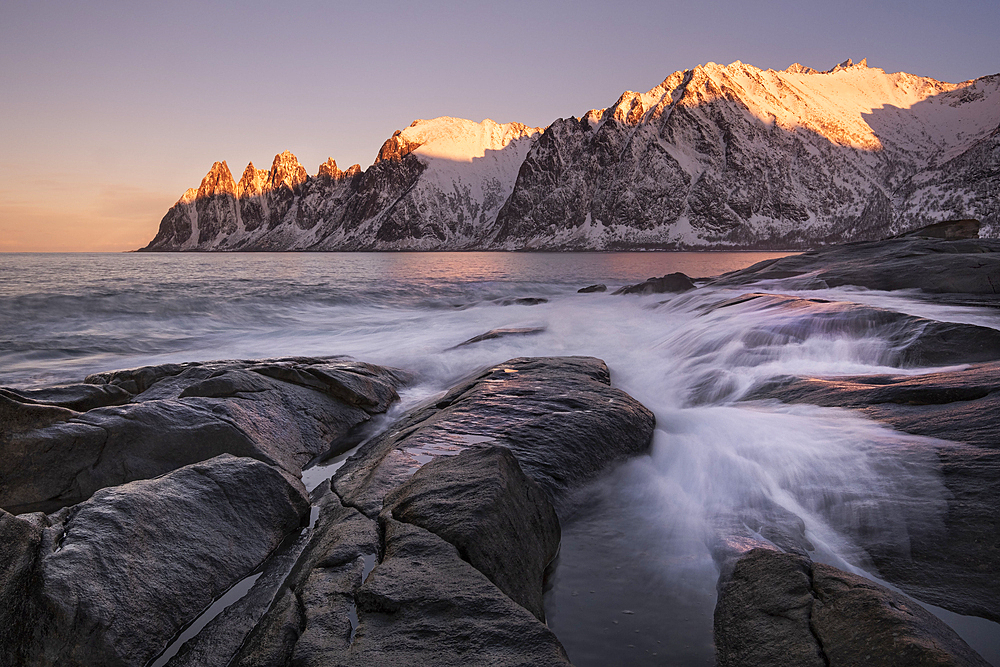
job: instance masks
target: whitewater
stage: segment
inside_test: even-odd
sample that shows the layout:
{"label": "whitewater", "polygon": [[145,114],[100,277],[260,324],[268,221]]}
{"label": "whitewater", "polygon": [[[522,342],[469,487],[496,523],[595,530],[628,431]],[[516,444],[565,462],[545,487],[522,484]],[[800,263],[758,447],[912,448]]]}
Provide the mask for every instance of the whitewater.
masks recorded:
{"label": "whitewater", "polygon": [[[469,372],[519,356],[590,355],[606,360],[614,383],[653,411],[657,424],[651,451],[606,473],[559,508],[563,534],[561,551],[548,579],[546,618],[576,665],[713,664],[712,621],[719,567],[716,556],[757,528],[747,524],[747,513],[779,511],[799,517],[813,559],[879,579],[857,538],[860,532],[905,545],[914,526],[931,531],[942,522],[948,495],[935,465],[933,440],[899,432],[848,410],[743,400],[753,388],[774,377],[926,373],[928,368],[900,368],[893,330],[865,325],[820,326],[809,310],[765,306],[767,300],[730,301],[746,292],[768,292],[867,304],[942,321],[965,322],[1000,329],[997,311],[934,303],[914,294],[848,289],[800,290],[792,282],[699,290],[679,295],[614,296],[615,288],[678,270],[702,280],[782,253],[381,253],[265,254],[148,254],[0,255],[0,386],[29,387],[79,381],[89,373],[141,365],[214,359],[338,355],[409,370],[416,377],[382,423],[438,395]],[[988,660],[999,665],[998,625],[931,608]],[[538,328],[541,332],[458,345],[496,328]],[[308,484],[331,474],[339,460],[305,471]],[[604,282],[607,292],[580,294],[578,288]]]}

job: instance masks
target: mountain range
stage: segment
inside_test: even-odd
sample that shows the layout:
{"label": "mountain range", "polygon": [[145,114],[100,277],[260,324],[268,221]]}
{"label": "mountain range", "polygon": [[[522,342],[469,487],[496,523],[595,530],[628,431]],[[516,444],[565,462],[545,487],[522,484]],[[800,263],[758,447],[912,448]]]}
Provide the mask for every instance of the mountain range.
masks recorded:
{"label": "mountain range", "polygon": [[712,63],[673,73],[647,93],[624,92],[610,107],[560,119],[545,128],[443,117],[416,121],[386,140],[369,169],[355,165],[343,172],[331,158],[312,177],[289,151],[276,156],[269,171],[248,165],[237,182],[225,161],[214,164],[197,189],[189,189],[166,214],[146,251],[443,250],[799,249],[834,242],[880,239],[944,219],[979,218],[983,236],[1000,236],[1000,74],[954,84],[904,73],[891,73],[849,60],[823,73],[797,64],[783,71],[763,70],[738,62],[725,66]]}

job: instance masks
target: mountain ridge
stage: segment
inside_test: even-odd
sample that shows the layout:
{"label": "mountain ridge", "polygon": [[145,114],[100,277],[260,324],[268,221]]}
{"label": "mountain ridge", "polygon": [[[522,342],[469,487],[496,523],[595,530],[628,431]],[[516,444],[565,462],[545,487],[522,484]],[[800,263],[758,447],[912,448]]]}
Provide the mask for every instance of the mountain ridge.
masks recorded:
{"label": "mountain ridge", "polygon": [[165,215],[157,235],[144,250],[430,250],[793,249],[831,242],[881,238],[951,217],[977,217],[986,236],[1000,233],[1000,74],[954,84],[903,73],[891,73],[848,60],[823,73],[797,64],[782,71],[762,70],[738,61],[726,66],[711,63],[675,72],[645,94],[626,90],[612,106],[557,120],[545,128],[443,117],[415,122],[385,140],[372,167],[340,170],[330,157],[312,177],[289,151],[278,155],[267,172],[249,164],[237,184],[225,162],[215,163],[196,191],[188,190]]}

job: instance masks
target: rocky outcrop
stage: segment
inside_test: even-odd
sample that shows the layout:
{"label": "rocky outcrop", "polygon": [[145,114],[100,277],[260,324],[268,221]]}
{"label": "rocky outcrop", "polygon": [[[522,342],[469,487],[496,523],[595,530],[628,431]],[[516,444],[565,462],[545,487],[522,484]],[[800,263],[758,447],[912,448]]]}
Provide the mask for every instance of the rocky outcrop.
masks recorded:
{"label": "rocky outcrop", "polygon": [[249,166],[235,189],[225,163],[217,163],[197,191],[189,190],[163,218],[158,235],[144,250],[600,250],[710,248],[788,249],[884,238],[937,221],[959,217],[978,217],[988,237],[1000,233],[996,196],[1000,129],[1000,74],[954,85],[904,73],[890,73],[848,60],[823,73],[797,64],[780,73],[736,62],[726,67],[713,63],[674,73],[646,93],[626,91],[611,107],[557,120],[545,129],[450,118],[419,120],[390,136],[367,171],[356,166],[343,173],[327,162],[310,178],[289,153],[279,155],[267,174]]}
{"label": "rocky outcrop", "polygon": [[[274,468],[258,461],[225,455],[157,477],[99,491],[89,500],[52,515],[0,516],[0,526],[15,527],[20,540],[8,543],[7,549],[18,552],[4,576],[10,603],[24,614],[13,625],[25,631],[5,638],[4,653],[18,656],[24,665],[143,665],[153,659],[182,627],[195,618],[210,602],[254,570],[300,522],[308,507],[305,497]],[[26,587],[16,576],[31,567],[34,575]]]}
{"label": "rocky outcrop", "polygon": [[653,421],[649,412],[625,394],[610,387],[606,366],[594,358],[514,359],[457,384],[444,397],[410,412],[383,434],[361,448],[334,477],[319,503],[324,507],[310,547],[287,584],[292,596],[272,609],[249,638],[235,665],[295,664],[392,665],[420,664],[431,654],[439,665],[484,665],[569,664],[563,648],[543,622],[542,589],[546,568],[558,549],[559,525],[554,506],[566,492],[620,459],[646,450],[650,443]]}
{"label": "rocky outcrop", "polygon": [[867,243],[847,244],[761,262],[745,269],[724,275],[712,283],[719,286],[748,284],[763,281],[782,280],[782,285],[790,289],[800,288],[813,289],[851,285],[876,290],[918,289],[930,294],[953,293],[992,295],[1000,293],[1000,241],[979,238],[951,240],[914,236]]}
{"label": "rocky outcrop", "polygon": [[939,619],[904,597],[862,577],[848,573],[828,565],[810,562],[807,557],[765,549],[753,549],[737,562],[732,572],[720,585],[719,600],[715,613],[715,637],[719,667],[797,665],[818,667],[844,665],[956,665],[985,667],[989,664]]}
{"label": "rocky outcrop", "polygon": [[689,277],[682,273],[678,272],[659,277],[653,277],[639,284],[625,286],[615,291],[613,295],[628,294],[641,294],[682,293],[695,288],[695,285]]}
{"label": "rocky outcrop", "polygon": [[856,409],[899,430],[940,439],[934,452],[948,496],[942,529],[913,531],[905,549],[899,545],[861,541],[884,578],[929,602],[966,615],[977,615],[1000,622],[1000,586],[991,573],[1000,568],[1000,538],[996,529],[996,508],[1000,503],[1000,451],[997,447],[995,415],[1000,408],[1000,365],[994,362],[961,369],[917,375],[777,379],[755,389],[748,397]]}
{"label": "rocky outcrop", "polygon": [[[224,453],[258,459],[297,477],[305,463],[334,447],[353,427],[386,410],[397,397],[395,389],[405,377],[402,373],[348,360],[299,358],[259,361],[235,361],[160,365],[89,376],[88,384],[31,392],[7,391],[0,396],[0,412],[5,416],[0,427],[0,452],[9,463],[0,473],[0,506],[10,511],[51,510],[85,500],[99,489],[155,476]],[[73,405],[78,411],[61,406]]]}
{"label": "rocky outcrop", "polygon": [[[330,445],[330,436],[344,421],[387,409],[402,373],[342,359],[295,359],[171,364],[98,374],[87,378],[97,393],[75,386],[33,392],[34,397],[66,402],[130,402],[79,412],[12,392],[2,397],[22,417],[6,421],[8,442],[55,427],[103,422],[107,440],[93,471],[107,458],[129,474],[152,475],[142,456],[173,468],[160,476],[112,485],[112,479],[81,501],[48,514],[0,514],[0,588],[6,603],[0,614],[0,659],[23,665],[369,665],[569,665],[565,650],[544,622],[543,590],[547,569],[559,549],[560,527],[555,507],[565,494],[616,462],[649,448],[654,417],[631,397],[611,387],[607,367],[597,358],[514,359],[460,382],[446,396],[419,407],[365,445],[330,480],[319,485],[308,498],[295,476],[304,448],[310,455]],[[212,456],[227,441],[223,425],[204,433],[208,413],[243,434],[254,458],[224,454],[185,466],[183,456]],[[53,438],[35,452],[70,458],[80,455]],[[122,420],[140,425],[133,434],[103,411],[124,409]],[[326,424],[330,432],[297,421],[307,418]],[[71,464],[60,471],[67,478],[81,478]]]}

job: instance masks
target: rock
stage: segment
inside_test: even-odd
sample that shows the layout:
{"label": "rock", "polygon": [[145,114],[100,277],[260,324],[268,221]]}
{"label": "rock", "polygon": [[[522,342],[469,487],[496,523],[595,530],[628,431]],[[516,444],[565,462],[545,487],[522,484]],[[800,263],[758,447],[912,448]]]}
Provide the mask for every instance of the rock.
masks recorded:
{"label": "rock", "polygon": [[83,412],[94,408],[120,405],[130,402],[132,394],[116,385],[75,384],[41,389],[0,389],[0,395],[6,395],[21,403],[36,403],[66,408],[78,412]]}
{"label": "rock", "polygon": [[609,370],[601,360],[587,357],[516,358],[481,372],[461,382],[435,403],[413,410],[378,437],[365,445],[341,467],[334,479],[335,490],[348,503],[373,518],[381,511],[384,495],[407,479],[415,469],[440,454],[454,454],[471,447],[502,446],[511,450],[523,471],[554,501],[566,491],[587,480],[614,463],[648,450],[655,420],[649,411],[625,393],[611,387]]}
{"label": "rock", "polygon": [[432,660],[440,665],[505,665],[568,664],[564,649],[541,620],[544,571],[558,549],[559,523],[551,501],[621,458],[646,451],[652,434],[653,416],[626,394],[611,388],[607,367],[597,358],[569,357],[512,360],[462,380],[443,397],[411,411],[381,435],[361,447],[335,475],[328,488],[319,487],[320,518],[309,544],[286,583],[290,595],[280,597],[245,643],[233,664],[246,667],[279,664],[310,665],[410,665]]}
{"label": "rock", "polygon": [[869,554],[882,576],[919,598],[961,614],[981,616],[1000,622],[1000,584],[992,574],[1000,569],[1000,531],[996,530],[996,507],[1000,506],[1000,453],[996,439],[996,415],[1000,410],[1000,364],[988,363],[962,369],[921,375],[890,375],[826,378],[779,378],[757,388],[748,395],[749,399],[776,399],[787,402],[856,409],[899,430],[940,439],[933,447],[932,459],[937,460],[948,497],[941,530],[915,530],[922,525],[912,526],[906,546],[873,543],[862,534],[855,536]]}
{"label": "rock", "polygon": [[836,245],[805,253],[761,262],[745,269],[721,276],[712,283],[719,286],[748,284],[766,280],[802,278],[796,281],[785,280],[784,284],[810,289],[851,285],[877,290],[919,289],[931,294],[952,293],[991,295],[1000,293],[1000,241],[985,239],[946,240],[920,237],[905,237],[876,242]]}
{"label": "rock", "polygon": [[712,310],[727,308],[743,309],[748,303],[754,316],[741,339],[745,350],[765,350],[769,347],[804,341],[810,337],[834,335],[857,339],[878,338],[886,344],[881,361],[885,364],[905,367],[932,366],[979,362],[1000,359],[1000,331],[988,327],[931,320],[913,316],[886,309],[849,302],[809,299],[779,294],[749,293],[711,305]]}
{"label": "rock", "polygon": [[482,573],[509,597],[544,622],[542,587],[545,568],[558,552],[559,524],[555,511],[542,491],[525,476],[513,455],[502,446],[466,450],[453,457],[441,456],[420,468],[410,479],[386,497],[383,516],[427,529],[456,547],[462,558]]}
{"label": "rock", "polygon": [[543,327],[510,327],[493,329],[485,333],[473,337],[449,349],[455,349],[487,340],[491,340],[506,337],[533,335],[543,333],[546,329]]}
{"label": "rock", "polygon": [[696,287],[689,277],[682,273],[676,272],[658,278],[654,277],[635,285],[625,286],[615,291],[613,295],[628,294],[639,294],[680,293],[691,290]]}
{"label": "rock", "polygon": [[[308,542],[282,584],[273,604],[239,648],[231,664],[245,667],[284,664],[308,665],[343,664],[357,624],[354,597],[364,578],[375,564],[380,542],[377,523],[341,503],[325,482],[313,492],[313,502],[318,512],[315,525],[309,533]],[[217,660],[222,664],[229,664],[229,654]]]}
{"label": "rock", "polygon": [[44,531],[32,594],[32,640],[27,652],[30,665],[144,665],[164,649],[171,638],[227,589],[251,573],[275,548],[289,532],[297,530],[309,506],[305,498],[274,468],[255,460],[224,455],[205,462],[187,466],[163,476],[98,491],[92,498],[48,518],[50,525]]}
{"label": "rock", "polygon": [[585,293],[606,292],[608,287],[604,284],[595,284],[586,287],[580,288],[577,293]]}
{"label": "rock", "polygon": [[351,361],[300,358],[294,360],[205,362],[142,368],[90,376],[89,383],[113,396],[125,385],[137,392],[131,403],[77,413],[61,407],[19,402],[0,394],[0,410],[8,417],[0,437],[0,453],[11,464],[0,470],[0,507],[15,511],[52,510],[89,498],[97,489],[156,476],[185,465],[226,453],[254,458],[280,467],[294,478],[313,457],[333,450],[355,426],[386,410],[405,376],[392,370]]}
{"label": "rock", "polygon": [[505,298],[497,299],[494,302],[502,306],[519,305],[528,306],[539,305],[548,302],[548,299],[540,297],[509,297]]}
{"label": "rock", "polygon": [[437,666],[570,665],[564,650],[549,629],[530,613],[501,592],[489,579],[462,558],[455,547],[423,528],[391,519],[385,519],[385,555],[357,593],[358,613],[362,621],[351,648],[349,664],[358,666],[376,664],[385,666],[423,664],[430,655]]}
{"label": "rock", "polygon": [[912,238],[936,238],[949,240],[970,239],[978,239],[981,226],[980,221],[973,219],[945,221],[925,226],[915,230],[899,235],[899,237]]}
{"label": "rock", "polygon": [[827,565],[812,563],[806,557],[765,549],[753,549],[737,562],[729,579],[720,583],[719,599],[715,613],[715,635],[719,666],[816,665],[961,665],[984,667],[988,664],[945,624],[912,601],[871,581]]}
{"label": "rock", "polygon": [[37,559],[42,540],[43,521],[40,515],[16,517],[0,509],[0,599],[4,600],[0,608],[0,665],[27,665],[30,638],[34,629],[31,624],[32,612],[30,604],[31,584],[35,574]]}

